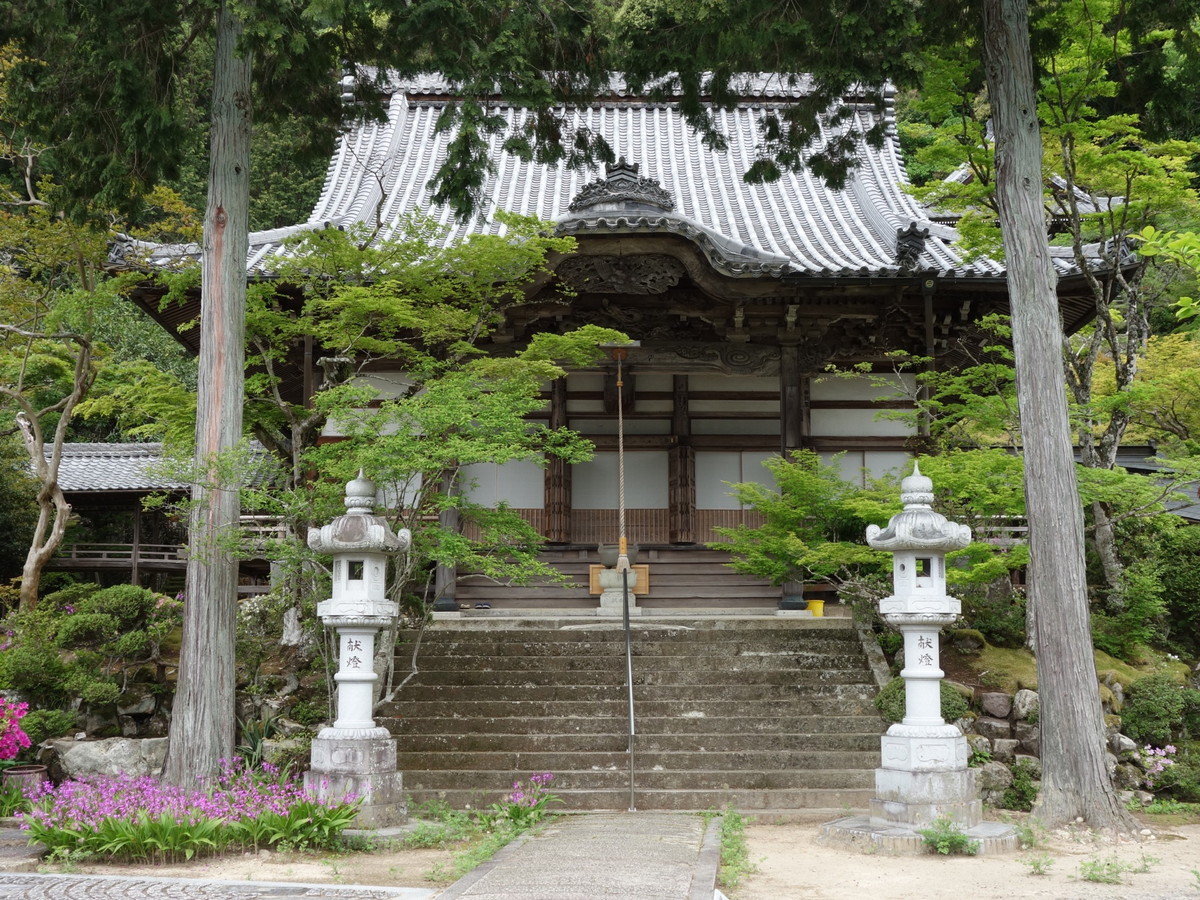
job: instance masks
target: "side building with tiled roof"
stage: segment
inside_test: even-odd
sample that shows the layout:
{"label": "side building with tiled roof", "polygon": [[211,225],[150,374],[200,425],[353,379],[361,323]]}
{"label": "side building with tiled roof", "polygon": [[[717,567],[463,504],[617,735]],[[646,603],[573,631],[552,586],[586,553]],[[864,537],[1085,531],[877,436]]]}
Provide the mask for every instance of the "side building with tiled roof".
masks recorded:
{"label": "side building with tiled roof", "polygon": [[[58,481],[73,511],[64,543],[45,569],[49,571],[63,571],[104,585],[122,583],[140,584],[160,591],[181,589],[186,562],[187,527],[181,504],[190,492],[190,486],[169,474],[161,443],[111,443],[89,442],[63,444]],[[259,593],[267,589],[270,575],[264,560],[243,561],[239,578],[241,593]],[[144,501],[151,496],[164,497],[168,502],[147,507]]]}

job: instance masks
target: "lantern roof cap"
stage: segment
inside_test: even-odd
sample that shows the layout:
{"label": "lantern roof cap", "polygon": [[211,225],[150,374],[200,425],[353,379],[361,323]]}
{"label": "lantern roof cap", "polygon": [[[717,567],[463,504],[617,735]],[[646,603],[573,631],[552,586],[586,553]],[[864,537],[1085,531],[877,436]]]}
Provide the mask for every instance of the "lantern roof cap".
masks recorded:
{"label": "lantern roof cap", "polygon": [[901,494],[904,510],[891,518],[886,528],[869,525],[866,534],[868,545],[875,549],[891,552],[918,550],[947,552],[965,547],[971,540],[970,527],[952,522],[931,507],[934,499],[932,480],[921,473],[915,461],[913,472],[901,481]]}

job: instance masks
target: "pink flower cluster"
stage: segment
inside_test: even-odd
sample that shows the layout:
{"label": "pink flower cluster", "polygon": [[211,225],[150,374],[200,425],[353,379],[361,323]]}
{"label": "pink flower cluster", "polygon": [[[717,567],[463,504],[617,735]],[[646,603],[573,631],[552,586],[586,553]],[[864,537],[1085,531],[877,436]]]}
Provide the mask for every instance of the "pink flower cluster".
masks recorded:
{"label": "pink flower cluster", "polygon": [[508,802],[532,808],[536,808],[543,799],[544,788],[554,779],[553,773],[542,773],[540,774],[533,774],[529,777],[530,787],[527,793],[520,782],[513,782],[513,791],[507,798]]}
{"label": "pink flower cluster", "polygon": [[[190,790],[168,786],[149,776],[128,776],[84,778],[65,781],[56,788],[48,782],[44,784],[28,817],[47,827],[94,831],[103,820],[114,819],[135,822],[144,815],[155,820],[165,813],[181,825],[217,820],[229,823],[255,819],[267,812],[285,815],[298,803],[315,801],[299,783],[279,777],[278,769],[267,769],[268,779],[247,769],[239,758],[223,762],[223,770],[208,790]],[[321,801],[322,806],[335,807],[338,803]]]}
{"label": "pink flower cluster", "polygon": [[1169,768],[1175,765],[1173,757],[1177,750],[1174,744],[1159,748],[1148,744],[1134,751],[1136,761],[1145,773],[1144,785],[1152,790],[1158,785],[1160,775]]}
{"label": "pink flower cluster", "polygon": [[30,739],[20,726],[20,719],[24,717],[28,710],[28,704],[21,702],[13,703],[0,696],[0,759],[13,759],[23,750],[30,746]]}

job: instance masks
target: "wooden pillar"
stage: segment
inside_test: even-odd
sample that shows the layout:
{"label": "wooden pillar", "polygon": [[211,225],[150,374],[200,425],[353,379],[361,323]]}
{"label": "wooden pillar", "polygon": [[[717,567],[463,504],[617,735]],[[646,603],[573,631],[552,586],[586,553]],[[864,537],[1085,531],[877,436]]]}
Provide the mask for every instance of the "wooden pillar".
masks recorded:
{"label": "wooden pillar", "polygon": [[784,345],[780,347],[781,357],[780,384],[781,452],[785,457],[792,451],[802,448],[810,432],[809,409],[809,377],[801,371],[799,346],[793,345]]}
{"label": "wooden pillar", "polygon": [[131,585],[140,586],[140,571],[141,529],[141,510],[140,503],[136,503],[134,508],[133,515],[133,525],[131,561]]}
{"label": "wooden pillar", "polygon": [[[456,595],[457,568],[452,565],[436,565],[434,575],[435,601],[432,608],[436,612],[458,611]],[[460,518],[458,510],[453,508],[442,510],[439,514],[439,527],[449,532],[456,532],[460,526]],[[443,490],[451,489],[451,476],[447,475],[443,480]]]}
{"label": "wooden pillar", "polygon": [[672,445],[669,456],[669,541],[675,544],[689,544],[695,542],[695,517],[696,495],[694,450],[691,445],[688,385],[688,376],[676,374],[673,378]]}
{"label": "wooden pillar", "polygon": [[[923,307],[925,338],[926,372],[933,372],[936,368],[934,356],[936,350],[933,296],[936,284],[933,278],[928,278],[922,284]],[[928,412],[923,412],[920,416],[918,422],[919,435],[926,436],[930,435],[930,417]],[[923,401],[928,401],[930,397],[928,383],[920,386],[920,396]]]}
{"label": "wooden pillar", "polygon": [[[547,463],[544,478],[544,500],[546,519],[546,540],[551,543],[569,543],[571,539],[571,466],[564,460],[558,457],[551,457]],[[551,390],[549,427],[553,429],[564,428],[568,425],[567,402],[567,378],[561,378],[552,383]]]}

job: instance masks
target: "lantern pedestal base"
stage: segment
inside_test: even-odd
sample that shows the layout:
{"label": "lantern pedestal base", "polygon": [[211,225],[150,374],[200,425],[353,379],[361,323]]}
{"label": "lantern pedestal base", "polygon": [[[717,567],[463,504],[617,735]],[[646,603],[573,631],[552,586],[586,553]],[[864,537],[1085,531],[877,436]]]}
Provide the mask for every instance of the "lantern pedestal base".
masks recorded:
{"label": "lantern pedestal base", "polygon": [[[598,608],[595,614],[606,617],[622,617],[624,613],[624,581],[623,574],[615,569],[606,568],[599,571],[599,582],[601,589]],[[641,615],[641,609],[636,606],[634,591],[638,581],[636,569],[631,568],[628,573],[629,613],[631,617]]]}
{"label": "lantern pedestal base", "polygon": [[339,800],[348,796],[358,798],[362,803],[354,827],[377,828],[401,824],[408,819],[401,772],[397,771],[395,739],[390,737],[374,737],[356,738],[323,736],[333,729],[325,729],[320,737],[313,740],[311,751],[311,770],[304,775],[304,787],[322,800]]}

